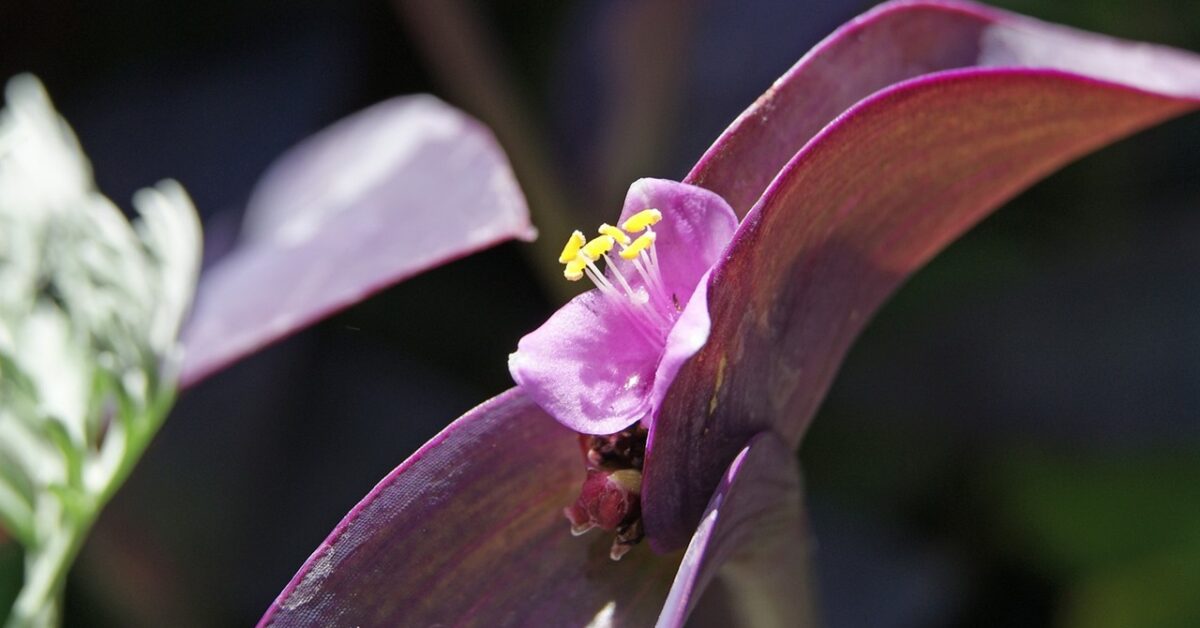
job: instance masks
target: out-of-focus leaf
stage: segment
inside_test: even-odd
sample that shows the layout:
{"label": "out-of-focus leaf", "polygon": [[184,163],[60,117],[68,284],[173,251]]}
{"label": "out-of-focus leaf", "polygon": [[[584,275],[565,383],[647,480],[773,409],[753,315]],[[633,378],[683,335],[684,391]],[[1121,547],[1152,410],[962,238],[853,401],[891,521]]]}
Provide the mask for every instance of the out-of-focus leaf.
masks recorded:
{"label": "out-of-focus leaf", "polygon": [[1013,558],[1064,584],[1059,615],[1063,626],[1107,628],[1134,626],[1155,628],[1195,626],[1200,618],[1200,504],[1200,465],[1193,450],[1170,453],[1106,455],[1049,454],[1026,450],[989,463],[985,488],[996,508],[990,515],[996,526],[997,543]]}
{"label": "out-of-focus leaf", "polygon": [[190,385],[233,361],[323,317],[419,272],[512,238],[533,238],[525,202],[502,152],[486,128],[431,96],[391,99],[341,121],[296,147],[271,168],[257,187],[248,206],[242,244],[202,277],[193,316],[182,337],[187,351],[180,383]]}
{"label": "out-of-focus leaf", "polygon": [[560,249],[559,243],[571,230],[586,207],[575,184],[570,190],[564,189],[559,167],[542,133],[532,107],[526,102],[506,57],[506,50],[501,46],[476,6],[463,0],[441,0],[434,2],[419,0],[393,0],[392,4],[407,31],[409,41],[420,49],[442,88],[449,98],[477,117],[493,131],[506,148],[526,194],[535,223],[548,236],[533,243],[531,265],[543,281],[545,290],[565,298],[573,294],[577,287],[561,280],[561,272],[554,260]]}
{"label": "out-of-focus leaf", "polygon": [[[713,187],[742,211],[762,193],[743,221],[725,259],[714,268],[707,290],[712,329],[708,344],[682,368],[650,433],[643,493],[647,534],[657,549],[668,550],[686,543],[724,469],[751,435],[773,429],[796,446],[851,343],[880,304],[911,274],[951,241],[1011,197],[1070,160],[1143,128],[1200,106],[1200,57],[1171,49],[1117,41],[959,2],[901,2],[885,5],[844,27],[815,49],[736,122],[702,160],[688,180]],[[815,128],[844,103],[823,94],[839,94],[839,77],[872,77],[838,98],[858,98],[862,91],[899,81],[861,100],[808,141]],[[802,144],[764,193],[759,187]]]}
{"label": "out-of-focus leaf", "polygon": [[1067,577],[1117,568],[1130,563],[1192,545],[1200,546],[1200,464],[1193,450],[1172,454],[1076,457],[1024,451],[989,465],[988,485],[996,499],[995,519],[999,525],[1002,542],[1033,564],[1051,574]]}
{"label": "out-of-focus leaf", "polygon": [[1092,574],[1070,590],[1061,613],[1061,624],[1066,628],[1121,628],[1131,626],[1142,628],[1188,628],[1200,625],[1200,546],[1200,532],[1188,543],[1160,553],[1146,556],[1120,568]]}

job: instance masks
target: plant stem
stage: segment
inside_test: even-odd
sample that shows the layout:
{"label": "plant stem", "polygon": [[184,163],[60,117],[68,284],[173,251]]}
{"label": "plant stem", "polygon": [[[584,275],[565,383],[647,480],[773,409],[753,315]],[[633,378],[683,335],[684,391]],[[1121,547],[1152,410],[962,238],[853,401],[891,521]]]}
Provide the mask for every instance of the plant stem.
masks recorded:
{"label": "plant stem", "polygon": [[72,487],[76,494],[70,507],[64,504],[60,495],[48,490],[39,495],[35,516],[36,526],[53,526],[48,530],[34,530],[35,544],[26,548],[24,584],[5,623],[6,628],[42,628],[61,625],[62,619],[62,603],[67,575],[100,512],[124,482],[158,430],[174,400],[174,390],[161,395],[147,409],[144,416],[128,422],[128,429],[120,443],[112,443],[108,446],[122,446],[123,450],[116,464],[105,468],[100,455],[89,456],[84,464],[99,469],[104,475],[99,493],[89,496],[83,486]]}

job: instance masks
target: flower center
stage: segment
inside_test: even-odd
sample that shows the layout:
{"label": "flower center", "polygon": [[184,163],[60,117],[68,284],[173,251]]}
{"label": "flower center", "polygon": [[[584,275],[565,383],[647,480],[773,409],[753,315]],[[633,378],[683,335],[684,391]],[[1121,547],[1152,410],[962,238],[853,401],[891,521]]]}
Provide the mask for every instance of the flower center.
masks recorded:
{"label": "flower center", "polygon": [[[619,228],[606,224],[600,225],[597,237],[588,241],[581,231],[572,232],[558,260],[564,265],[564,278],[575,282],[586,276],[604,296],[617,306],[635,328],[642,332],[649,341],[657,345],[665,344],[666,333],[679,315],[679,307],[665,288],[655,247],[657,235],[651,227],[662,220],[662,213],[656,209],[646,209],[626,219]],[[624,264],[615,262],[609,255],[617,245],[621,248],[617,253]],[[597,264],[602,259],[605,263],[605,272],[601,271]]]}

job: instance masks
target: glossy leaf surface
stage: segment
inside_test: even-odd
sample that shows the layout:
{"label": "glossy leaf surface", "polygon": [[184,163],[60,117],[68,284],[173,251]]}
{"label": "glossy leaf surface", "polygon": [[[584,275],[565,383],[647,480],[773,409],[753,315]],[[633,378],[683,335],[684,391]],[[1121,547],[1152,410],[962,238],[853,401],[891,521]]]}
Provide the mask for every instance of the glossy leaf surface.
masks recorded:
{"label": "glossy leaf surface", "polygon": [[615,564],[608,556],[612,538],[596,533],[581,538],[572,537],[562,509],[573,500],[585,474],[576,435],[559,425],[515,389],[492,399],[457,420],[388,476],[348,514],[287,587],[263,619],[264,626],[383,625],[477,625],[481,626],[582,625],[605,617],[621,625],[649,625],[657,617],[680,557],[659,556],[640,546]]}
{"label": "glossy leaf surface", "polygon": [[[701,162],[699,179],[736,198],[743,173],[770,170],[775,157],[770,150],[739,161],[727,156],[751,149],[755,135],[790,128],[789,115],[810,129],[814,109],[804,105],[805,92],[790,88],[831,71],[823,55],[840,53],[836,60],[888,59],[898,50],[933,52],[928,64],[911,57],[901,68],[916,72],[958,64],[966,67],[927,74],[884,88],[850,108],[808,141],[764,191],[744,219],[724,260],[713,269],[708,288],[712,330],[708,345],[681,369],[651,433],[643,493],[648,536],[660,551],[686,544],[725,466],[753,434],[774,429],[792,446],[797,445],[850,345],[877,308],[912,273],[962,233],[1014,195],[1073,159],[1153,124],[1195,109],[1200,102],[1200,58],[1179,51],[1118,41],[960,3],[888,4],[843,28],[809,55],[733,126]],[[842,66],[845,77],[872,70]],[[948,51],[930,43],[945,42]]]}

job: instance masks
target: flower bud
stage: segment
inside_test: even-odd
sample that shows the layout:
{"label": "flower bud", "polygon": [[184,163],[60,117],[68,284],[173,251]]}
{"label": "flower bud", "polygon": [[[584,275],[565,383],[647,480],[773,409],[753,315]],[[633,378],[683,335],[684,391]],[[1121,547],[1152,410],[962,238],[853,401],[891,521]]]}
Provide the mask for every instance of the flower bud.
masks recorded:
{"label": "flower bud", "polygon": [[572,506],[564,509],[564,513],[572,525],[572,534],[580,535],[595,527],[610,531],[629,526],[640,517],[640,495],[642,476],[639,471],[631,469],[611,471],[590,468],[578,498]]}

